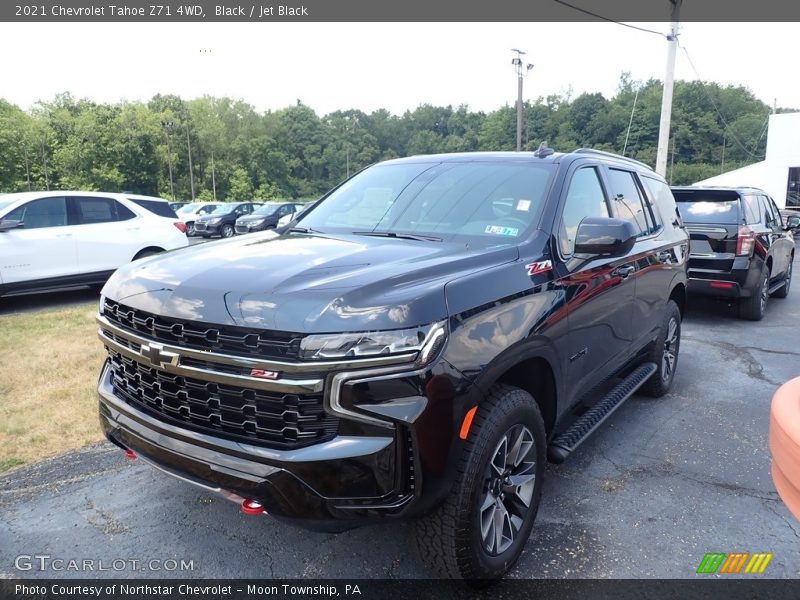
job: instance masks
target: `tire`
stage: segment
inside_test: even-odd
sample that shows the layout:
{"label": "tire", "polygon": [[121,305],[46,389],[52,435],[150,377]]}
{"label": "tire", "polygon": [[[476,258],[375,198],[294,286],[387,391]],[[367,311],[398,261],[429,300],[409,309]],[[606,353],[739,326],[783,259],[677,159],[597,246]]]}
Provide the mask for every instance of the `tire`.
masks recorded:
{"label": "tire", "polygon": [[[545,428],[538,406],[530,394],[518,388],[506,385],[496,385],[490,391],[485,401],[479,406],[457,467],[456,479],[448,496],[435,511],[417,521],[415,541],[419,555],[431,570],[442,577],[473,580],[489,580],[501,577],[516,563],[530,535],[539,504],[546,457]],[[509,446],[527,450],[523,456],[502,451]],[[503,522],[499,542],[493,525],[499,521]],[[511,483],[513,477],[522,482],[517,485]],[[503,474],[493,464],[501,465]]]}
{"label": "tire", "polygon": [[739,312],[740,318],[755,321],[759,321],[763,318],[769,296],[769,285],[770,273],[769,269],[765,266],[758,284],[751,297],[740,299]]}
{"label": "tire", "polygon": [[234,236],[235,232],[234,227],[229,224],[223,224],[220,229],[220,234],[222,238],[229,238]]}
{"label": "tire", "polygon": [[667,304],[659,335],[651,351],[646,360],[657,365],[657,371],[640,387],[640,392],[645,395],[656,398],[664,396],[671,387],[678,361],[680,346],[681,324],[681,316],[679,308],[673,300],[669,300]]}
{"label": "tire", "polygon": [[194,237],[196,234],[195,225],[194,227],[194,222],[188,222],[190,223],[186,223],[186,233],[187,237]]}
{"label": "tire", "polygon": [[791,256],[787,271],[787,273],[784,279],[784,285],[777,290],[772,294],[772,297],[782,299],[786,298],[788,295],[791,283],[793,267],[792,265],[793,261],[793,257]]}

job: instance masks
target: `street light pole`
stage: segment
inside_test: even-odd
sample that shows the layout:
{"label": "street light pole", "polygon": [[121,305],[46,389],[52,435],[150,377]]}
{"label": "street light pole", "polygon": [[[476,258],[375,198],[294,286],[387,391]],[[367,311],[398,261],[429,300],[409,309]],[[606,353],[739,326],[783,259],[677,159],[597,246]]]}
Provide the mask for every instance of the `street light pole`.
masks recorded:
{"label": "street light pole", "polygon": [[523,72],[523,63],[521,56],[527,53],[518,49],[512,49],[512,52],[517,52],[517,57],[512,59],[512,65],[514,65],[518,78],[518,84],[516,110],[517,121],[516,130],[516,151],[522,151],[522,134],[523,112],[523,76],[527,74],[535,65],[528,63]]}
{"label": "street light pole", "polygon": [[186,127],[187,140],[188,156],[188,161],[190,180],[191,196],[193,202],[195,199],[195,189],[193,175],[192,159],[190,138],[189,123],[187,118]]}
{"label": "street light pole", "polygon": [[174,125],[174,121],[162,121],[161,124],[164,129],[168,148],[168,161],[170,184],[170,192],[172,200],[175,201],[173,169],[171,144],[171,132]]}

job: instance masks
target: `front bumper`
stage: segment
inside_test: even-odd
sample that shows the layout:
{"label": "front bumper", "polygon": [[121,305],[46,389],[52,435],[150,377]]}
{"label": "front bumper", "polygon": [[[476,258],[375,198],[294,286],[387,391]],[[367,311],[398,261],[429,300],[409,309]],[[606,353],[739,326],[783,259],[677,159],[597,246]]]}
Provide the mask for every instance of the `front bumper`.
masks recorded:
{"label": "front bumper", "polygon": [[[261,444],[226,438],[182,426],[132,404],[115,393],[111,360],[104,366],[98,386],[100,423],[107,438],[120,447],[128,449],[165,472],[233,500],[256,499],[269,513],[315,529],[341,528],[343,521],[352,524],[390,517],[408,517],[430,509],[449,491],[455,469],[450,466],[454,457],[459,456],[462,442],[456,434],[466,411],[477,402],[475,388],[443,359],[421,371],[408,370],[413,366],[330,373],[325,382],[327,411],[340,418],[335,437],[295,449],[278,450]],[[353,412],[354,400],[361,406],[372,407],[376,412]],[[114,352],[120,349],[101,332],[100,337]]]}
{"label": "front bumper", "polygon": [[195,232],[200,235],[204,236],[219,235],[222,223],[210,224],[206,222],[195,222]]}
{"label": "front bumper", "polygon": [[264,222],[261,221],[257,222],[249,222],[237,223],[235,226],[235,232],[238,234],[243,234],[262,231],[266,229]]}

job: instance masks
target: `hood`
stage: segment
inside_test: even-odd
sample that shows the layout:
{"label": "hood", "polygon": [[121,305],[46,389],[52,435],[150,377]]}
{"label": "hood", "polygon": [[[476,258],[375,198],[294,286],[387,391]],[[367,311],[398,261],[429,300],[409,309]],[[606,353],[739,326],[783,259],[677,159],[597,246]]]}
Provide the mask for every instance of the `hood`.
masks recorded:
{"label": "hood", "polygon": [[407,328],[447,318],[444,284],[463,275],[517,259],[517,248],[510,246],[469,250],[462,244],[391,239],[350,235],[337,237],[299,234],[279,236],[267,233],[198,245],[129,264],[119,269],[108,282],[102,293],[109,298],[139,309],[172,318],[291,332],[318,333]]}

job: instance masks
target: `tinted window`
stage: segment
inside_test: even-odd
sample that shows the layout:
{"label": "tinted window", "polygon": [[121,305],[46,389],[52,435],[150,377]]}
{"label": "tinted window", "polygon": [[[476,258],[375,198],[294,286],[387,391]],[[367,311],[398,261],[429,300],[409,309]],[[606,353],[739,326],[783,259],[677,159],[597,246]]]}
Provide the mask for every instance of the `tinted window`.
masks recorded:
{"label": "tinted window", "polygon": [[633,173],[617,169],[609,169],[611,192],[615,201],[616,211],[619,217],[632,222],[640,235],[647,234],[654,230],[652,219],[643,203],[642,198]]}
{"label": "tinted window", "polygon": [[[653,215],[655,219],[656,226],[660,228],[664,221],[670,222],[674,221],[676,217],[680,220],[680,216],[675,205],[675,200],[669,187],[665,182],[646,176],[642,176],[641,181],[645,186],[654,200],[653,207]],[[677,224],[681,224],[679,220]]]}
{"label": "tinted window", "polygon": [[160,216],[175,219],[177,216],[174,210],[170,206],[168,202],[156,200],[147,200],[131,198],[127,198],[131,201],[152,213]]}
{"label": "tinted window", "polygon": [[72,199],[76,214],[77,224],[93,224],[127,220],[135,217],[135,214],[115,200],[108,198],[84,197],[74,197]]}
{"label": "tinted window", "polygon": [[761,196],[761,198],[764,203],[767,213],[769,217],[769,224],[773,226],[781,223],[781,219],[780,215],[771,198],[765,196]]}
{"label": "tinted window", "polygon": [[12,211],[4,217],[4,220],[12,220],[23,221],[25,229],[30,229],[65,226],[67,225],[67,220],[66,201],[64,197],[55,197],[36,200],[27,203]]}
{"label": "tinted window", "polygon": [[757,224],[761,222],[759,204],[757,196],[751,195],[745,195],[742,197],[745,216],[745,222],[748,224]]}
{"label": "tinted window", "polygon": [[559,234],[559,246],[564,257],[573,254],[576,235],[579,224],[586,217],[608,217],[609,213],[603,189],[595,168],[582,168],[575,172],[569,185],[565,202]]}
{"label": "tinted window", "polygon": [[232,212],[236,211],[239,205],[231,204],[220,204],[216,208],[212,210],[207,214],[218,215],[226,215]]}
{"label": "tinted window", "polygon": [[742,222],[743,217],[740,212],[740,200],[737,192],[729,190],[673,190],[680,214],[685,223],[710,224],[738,224]]}
{"label": "tinted window", "polygon": [[423,162],[384,164],[366,169],[337,189],[303,218],[303,226],[320,230],[333,229],[362,232],[416,233],[441,238],[466,236],[489,243],[510,242],[520,238],[538,219],[553,169],[549,164],[491,161],[487,162],[449,162],[441,163]]}
{"label": "tinted window", "polygon": [[269,215],[276,211],[275,210],[281,206],[279,203],[272,202],[268,202],[256,208],[253,212],[253,214],[264,215]]}

